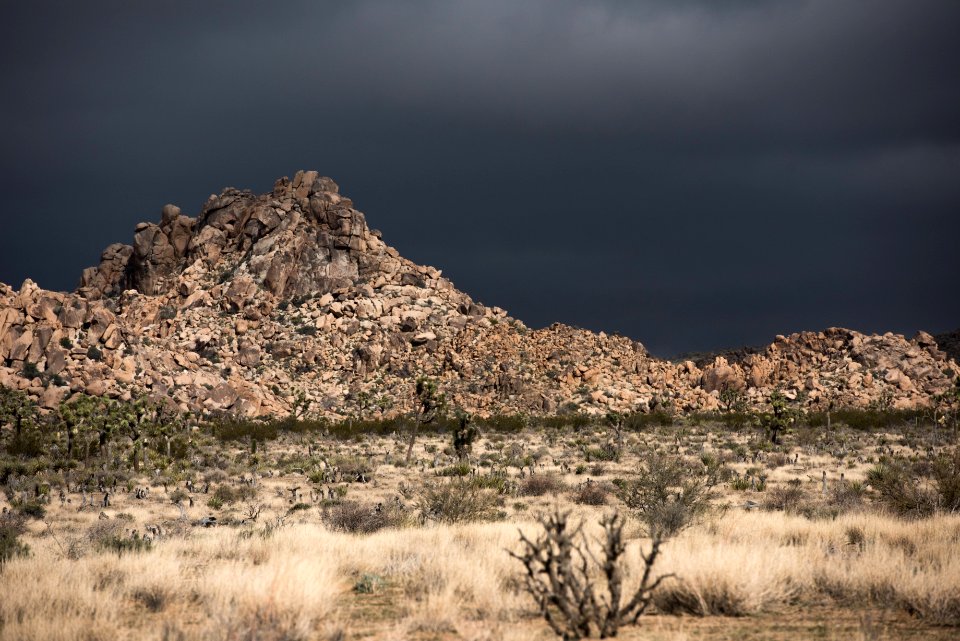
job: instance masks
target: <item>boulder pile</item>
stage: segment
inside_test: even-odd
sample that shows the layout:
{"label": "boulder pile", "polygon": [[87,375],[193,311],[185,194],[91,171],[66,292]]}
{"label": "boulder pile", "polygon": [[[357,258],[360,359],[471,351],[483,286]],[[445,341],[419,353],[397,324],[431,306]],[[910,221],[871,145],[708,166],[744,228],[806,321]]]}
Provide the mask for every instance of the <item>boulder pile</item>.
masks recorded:
{"label": "boulder pile", "polygon": [[758,407],[777,386],[815,406],[830,403],[860,407],[882,402],[898,407],[922,406],[950,386],[960,370],[929,334],[869,336],[839,328],[780,336],[766,348],[709,360],[675,362],[654,358],[635,340],[558,325],[532,330],[500,308],[483,306],[458,290],[436,268],[414,264],[388,246],[332,180],[310,170],[277,181],[271,193],[260,195],[231,188],[209,198],[195,218],[168,204],[158,222],[137,225],[132,245],[113,244],[103,252],[100,264],[84,271],[76,292],[47,292],[28,280],[17,290],[0,283],[0,384],[25,390],[47,409],[74,392],[124,399],[143,394],[165,397],[187,412],[285,416],[301,398],[310,401],[310,412],[330,417],[390,415],[411,410],[416,377],[424,375],[437,378],[451,403],[482,414],[678,410],[716,410],[722,389],[740,390],[748,403]]}

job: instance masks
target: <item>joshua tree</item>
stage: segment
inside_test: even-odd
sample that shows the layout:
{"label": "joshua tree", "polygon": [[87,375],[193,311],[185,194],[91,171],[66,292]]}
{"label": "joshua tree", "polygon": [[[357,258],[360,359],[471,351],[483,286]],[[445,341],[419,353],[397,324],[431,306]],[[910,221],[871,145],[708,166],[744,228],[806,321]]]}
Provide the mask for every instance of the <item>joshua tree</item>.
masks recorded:
{"label": "joshua tree", "polygon": [[[98,399],[88,396],[81,396],[67,403],[61,404],[59,409],[60,419],[66,430],[68,458],[72,457],[76,446],[77,438],[84,438],[84,432],[96,423],[102,423],[107,412],[101,407]],[[97,429],[98,435],[102,432],[102,429]]]}
{"label": "joshua tree", "polygon": [[779,435],[797,420],[799,410],[790,406],[789,398],[778,388],[771,392],[768,401],[771,407],[771,411],[760,415],[760,424],[765,430],[771,442],[775,445],[779,443]]}
{"label": "joshua tree", "polygon": [[458,410],[457,413],[458,425],[453,434],[453,446],[459,460],[464,461],[471,452],[473,444],[480,434],[478,429],[471,423],[472,417],[469,413]]}
{"label": "joshua tree", "polygon": [[291,407],[291,412],[290,417],[295,420],[303,419],[306,415],[312,403],[311,399],[308,399],[305,392],[300,390],[295,393],[295,399]]}
{"label": "joshua tree", "polygon": [[405,459],[406,464],[410,463],[417,435],[421,425],[428,425],[442,415],[446,405],[445,396],[440,392],[436,381],[425,377],[419,377],[416,383],[415,391],[417,407]]}
{"label": "joshua tree", "polygon": [[624,442],[623,428],[625,417],[621,413],[613,411],[607,413],[606,418],[608,425],[613,429],[614,441],[616,445],[616,451],[618,458],[622,453]]}
{"label": "joshua tree", "polygon": [[746,408],[746,400],[742,392],[728,385],[724,385],[719,394],[719,402],[724,413],[738,413],[743,412]]}
{"label": "joshua tree", "polygon": [[35,424],[38,418],[38,411],[37,406],[26,393],[0,385],[0,428],[4,427],[9,424],[13,426],[15,438],[19,439],[22,435],[24,427],[29,427]]}

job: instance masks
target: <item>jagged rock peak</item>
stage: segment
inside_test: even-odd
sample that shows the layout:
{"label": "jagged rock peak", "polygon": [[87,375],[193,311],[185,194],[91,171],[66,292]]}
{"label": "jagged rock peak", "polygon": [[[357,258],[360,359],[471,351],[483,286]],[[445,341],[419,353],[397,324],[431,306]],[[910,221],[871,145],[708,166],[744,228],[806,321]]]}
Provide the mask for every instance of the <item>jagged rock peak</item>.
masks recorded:
{"label": "jagged rock peak", "polygon": [[286,177],[277,180],[271,193],[257,195],[248,190],[226,188],[218,195],[211,195],[195,219],[182,214],[179,206],[165,205],[159,223],[137,224],[132,245],[113,244],[103,252],[99,266],[84,271],[78,292],[88,298],[114,297],[129,289],[149,296],[166,295],[181,289],[185,296],[212,280],[236,286],[235,291],[261,289],[280,299],[317,295],[366,284],[376,286],[391,283],[423,285],[427,279],[439,279],[440,271],[411,264],[383,242],[378,231],[370,229],[363,214],[354,208],[351,200],[341,195],[335,181],[314,171],[298,171],[292,180]]}

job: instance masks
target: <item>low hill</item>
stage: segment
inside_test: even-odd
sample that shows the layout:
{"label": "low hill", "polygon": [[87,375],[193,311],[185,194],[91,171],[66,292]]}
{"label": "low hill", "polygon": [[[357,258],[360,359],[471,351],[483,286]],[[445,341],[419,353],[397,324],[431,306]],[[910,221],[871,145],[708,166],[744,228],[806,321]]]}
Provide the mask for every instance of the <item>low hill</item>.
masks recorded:
{"label": "low hill", "polygon": [[209,198],[194,218],[173,205],[164,206],[159,223],[138,224],[131,245],[113,244],[103,252],[100,264],[84,271],[76,292],[47,292],[28,280],[17,290],[0,283],[0,384],[24,390],[49,409],[72,392],[126,399],[144,394],[168,399],[184,411],[252,416],[284,415],[307,400],[311,411],[325,416],[388,415],[411,409],[415,379],[422,375],[436,378],[451,403],[482,414],[677,410],[715,410],[721,388],[741,389],[748,403],[758,407],[773,388],[780,387],[812,404],[921,406],[950,386],[960,370],[931,336],[869,335],[838,328],[780,336],[767,347],[703,361],[672,362],[652,357],[636,340],[559,325],[533,330],[501,309],[478,304],[434,268],[413,263],[388,246],[332,180],[312,171],[299,171],[293,179],[279,178],[270,193],[260,195],[231,188]]}

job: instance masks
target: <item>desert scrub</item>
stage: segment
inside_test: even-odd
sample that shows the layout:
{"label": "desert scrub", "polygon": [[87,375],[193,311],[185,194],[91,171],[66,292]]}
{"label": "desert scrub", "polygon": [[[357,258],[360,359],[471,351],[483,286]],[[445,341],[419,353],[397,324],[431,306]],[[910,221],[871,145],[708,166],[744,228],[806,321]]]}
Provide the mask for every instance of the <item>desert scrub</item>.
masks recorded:
{"label": "desert scrub", "polygon": [[10,560],[15,558],[27,556],[30,550],[29,546],[21,541],[20,538],[24,531],[25,527],[22,519],[6,515],[0,518],[0,570],[2,570],[4,564]]}
{"label": "desert scrub", "polygon": [[330,530],[353,533],[371,533],[386,528],[393,528],[411,525],[414,519],[411,513],[393,502],[373,504],[363,504],[356,501],[344,501],[331,505],[325,506],[322,511],[322,521]]}
{"label": "desert scrub", "polygon": [[486,521],[500,519],[505,515],[500,509],[502,502],[496,492],[480,487],[463,478],[453,478],[447,482],[426,483],[421,489],[415,502],[422,522],[431,521],[449,524],[476,521]]}
{"label": "desert scrub", "polygon": [[572,493],[571,497],[574,502],[580,505],[601,506],[607,504],[609,496],[611,492],[611,487],[607,483],[593,482],[588,482],[582,484],[579,488]]}
{"label": "desert scrub", "polygon": [[550,473],[542,474],[531,474],[521,482],[519,490],[520,494],[524,496],[542,496],[546,494],[557,495],[567,490],[567,486],[558,475]]}
{"label": "desert scrub", "polygon": [[675,535],[709,510],[716,480],[705,467],[696,468],[686,464],[681,458],[649,452],[643,457],[638,474],[628,479],[616,479],[617,495],[645,526],[648,532],[666,537]]}

